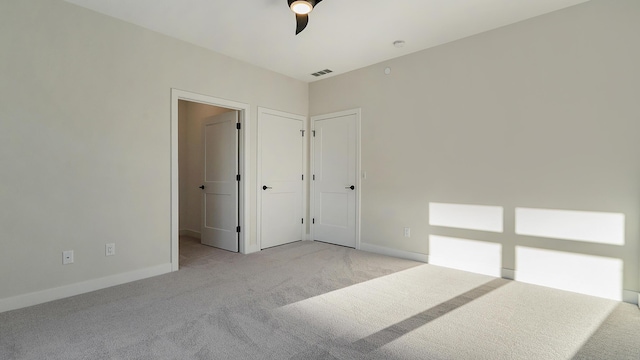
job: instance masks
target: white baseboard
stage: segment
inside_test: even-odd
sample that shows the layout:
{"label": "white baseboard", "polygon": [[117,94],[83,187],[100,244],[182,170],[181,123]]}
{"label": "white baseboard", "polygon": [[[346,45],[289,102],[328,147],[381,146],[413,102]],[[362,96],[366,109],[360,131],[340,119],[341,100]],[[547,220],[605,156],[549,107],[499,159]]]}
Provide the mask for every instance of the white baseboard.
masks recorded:
{"label": "white baseboard", "polygon": [[386,247],[365,243],[361,243],[359,250],[380,254],[395,257],[427,263],[428,263],[428,255],[424,254],[406,251],[394,249]]}
{"label": "white baseboard", "polygon": [[636,291],[627,290],[623,290],[622,301],[640,306],[640,293]]}
{"label": "white baseboard", "polygon": [[170,263],[152,267],[90,280],[63,286],[30,293],[2,299],[0,299],[0,313],[8,311],[40,304],[47,302],[77,295],[110,287],[160,275],[171,272],[172,268]]}
{"label": "white baseboard", "polygon": [[190,237],[201,240],[201,233],[197,231],[186,229],[182,229],[184,230],[179,230],[179,236],[186,236]]}
{"label": "white baseboard", "polygon": [[515,270],[511,269],[503,268],[501,270],[501,278],[511,280],[515,280]]}

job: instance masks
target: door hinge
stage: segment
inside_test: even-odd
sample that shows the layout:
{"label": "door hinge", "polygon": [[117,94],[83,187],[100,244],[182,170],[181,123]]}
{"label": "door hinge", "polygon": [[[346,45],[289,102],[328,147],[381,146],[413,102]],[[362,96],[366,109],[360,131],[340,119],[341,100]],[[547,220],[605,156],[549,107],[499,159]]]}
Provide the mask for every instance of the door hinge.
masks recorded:
{"label": "door hinge", "polygon": [[312,178],[315,182],[315,174],[313,174],[313,178]]}
{"label": "door hinge", "polygon": [[240,130],[241,128],[241,123],[237,122],[239,123],[236,123],[236,129]]}
{"label": "door hinge", "polygon": [[304,180],[304,175],[300,176],[302,177],[302,180]]}
{"label": "door hinge", "polygon": [[312,221],[313,224],[315,224],[315,218],[313,218]]}
{"label": "door hinge", "polygon": [[304,224],[304,218],[302,218],[302,224]]}
{"label": "door hinge", "polygon": [[305,134],[305,130],[300,130],[302,135],[303,138]]}
{"label": "door hinge", "polygon": [[239,226],[236,227],[236,232],[239,233],[241,232],[241,227]]}
{"label": "door hinge", "polygon": [[236,181],[241,181],[241,176],[242,175],[238,174],[236,176]]}

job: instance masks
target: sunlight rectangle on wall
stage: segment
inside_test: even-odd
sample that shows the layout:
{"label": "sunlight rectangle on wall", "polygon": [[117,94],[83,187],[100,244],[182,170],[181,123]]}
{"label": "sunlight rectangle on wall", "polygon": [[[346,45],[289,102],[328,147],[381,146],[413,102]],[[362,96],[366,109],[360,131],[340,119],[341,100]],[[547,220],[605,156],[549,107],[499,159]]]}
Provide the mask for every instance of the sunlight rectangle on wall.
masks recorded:
{"label": "sunlight rectangle on wall", "polygon": [[429,264],[452,268],[477,273],[493,276],[500,277],[502,260],[501,259],[502,246],[499,244],[466,239],[429,235]]}
{"label": "sunlight rectangle on wall", "polygon": [[580,211],[524,208],[516,208],[516,234],[570,240],[617,245],[625,245],[625,214],[615,213]]}
{"label": "sunlight rectangle on wall", "polygon": [[503,208],[499,206],[469,205],[465,204],[429,203],[429,223],[430,225],[495,232],[503,232]]}
{"label": "sunlight rectangle on wall", "polygon": [[516,273],[515,280],[538,285],[590,295],[616,300],[622,300],[622,281],[623,261],[620,259],[588,255],[526,247],[516,246]]}

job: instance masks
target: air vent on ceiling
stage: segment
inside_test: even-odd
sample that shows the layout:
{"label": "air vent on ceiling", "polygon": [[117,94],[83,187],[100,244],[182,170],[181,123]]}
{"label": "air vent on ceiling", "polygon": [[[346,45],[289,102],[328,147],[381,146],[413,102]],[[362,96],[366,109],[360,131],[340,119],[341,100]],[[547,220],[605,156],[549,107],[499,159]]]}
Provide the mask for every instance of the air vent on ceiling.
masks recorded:
{"label": "air vent on ceiling", "polygon": [[333,72],[334,71],[327,69],[326,69],[310,74],[312,75],[316,77],[317,77],[328,74]]}

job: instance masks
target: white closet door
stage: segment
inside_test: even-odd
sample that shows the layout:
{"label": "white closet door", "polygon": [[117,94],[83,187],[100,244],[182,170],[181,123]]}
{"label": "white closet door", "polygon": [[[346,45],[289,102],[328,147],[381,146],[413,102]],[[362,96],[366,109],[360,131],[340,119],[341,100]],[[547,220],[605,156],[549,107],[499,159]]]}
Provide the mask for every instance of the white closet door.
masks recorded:
{"label": "white closet door", "polygon": [[315,240],[351,247],[356,247],[357,212],[357,132],[357,113],[339,116],[316,119],[312,121],[314,133],[313,142],[313,212],[313,234]]}
{"label": "white closet door", "polygon": [[259,195],[261,200],[260,217],[260,238],[261,248],[267,248],[304,239],[303,225],[304,209],[303,210],[304,139],[302,130],[304,129],[304,117],[295,115],[261,109],[258,120],[259,147],[258,151],[259,165]]}
{"label": "white closet door", "polygon": [[238,224],[238,183],[236,179],[238,172],[238,131],[236,127],[238,120],[238,111],[233,111],[218,115],[205,122],[203,126],[204,162],[203,215],[201,239],[202,244],[216,247],[238,253],[238,233],[236,228]]}

